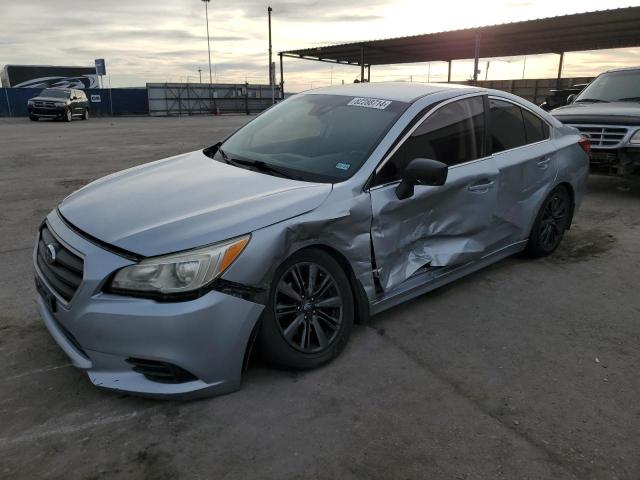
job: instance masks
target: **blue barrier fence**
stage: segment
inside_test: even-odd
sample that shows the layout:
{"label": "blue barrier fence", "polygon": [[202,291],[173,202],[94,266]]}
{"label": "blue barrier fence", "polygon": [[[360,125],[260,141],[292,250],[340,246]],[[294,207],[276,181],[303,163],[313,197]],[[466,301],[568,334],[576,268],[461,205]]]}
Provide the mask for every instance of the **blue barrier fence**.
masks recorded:
{"label": "blue barrier fence", "polygon": [[[117,89],[88,89],[84,90],[90,102],[90,112],[92,116],[131,115],[147,115],[149,111],[147,92],[146,88],[119,88]],[[42,89],[20,88],[0,88],[0,116],[28,116],[27,103],[29,99],[38,95]]]}

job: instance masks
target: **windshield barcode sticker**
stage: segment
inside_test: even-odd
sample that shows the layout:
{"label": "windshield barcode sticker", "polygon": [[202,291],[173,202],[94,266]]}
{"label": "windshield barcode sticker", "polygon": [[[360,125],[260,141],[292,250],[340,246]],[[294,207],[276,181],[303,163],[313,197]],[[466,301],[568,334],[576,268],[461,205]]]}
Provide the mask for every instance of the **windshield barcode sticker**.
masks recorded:
{"label": "windshield barcode sticker", "polygon": [[368,98],[356,97],[350,101],[347,105],[350,106],[357,106],[378,109],[382,110],[387,108],[393,101],[372,98]]}

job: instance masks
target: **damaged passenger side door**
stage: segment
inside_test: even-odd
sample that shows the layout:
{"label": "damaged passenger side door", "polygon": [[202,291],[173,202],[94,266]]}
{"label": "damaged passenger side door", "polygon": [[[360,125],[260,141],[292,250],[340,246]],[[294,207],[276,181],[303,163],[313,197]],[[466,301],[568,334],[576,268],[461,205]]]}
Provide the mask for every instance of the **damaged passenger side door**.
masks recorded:
{"label": "damaged passenger side door", "polygon": [[[379,282],[385,291],[391,290],[425,267],[442,267],[463,264],[483,256],[492,242],[491,225],[496,203],[498,170],[492,157],[487,155],[487,142],[485,108],[486,95],[475,95],[443,102],[422,115],[378,167],[370,189],[372,208],[371,237]],[[445,184],[438,186],[416,184],[408,198],[398,194],[398,188],[407,166],[416,158],[434,160],[449,166]]]}

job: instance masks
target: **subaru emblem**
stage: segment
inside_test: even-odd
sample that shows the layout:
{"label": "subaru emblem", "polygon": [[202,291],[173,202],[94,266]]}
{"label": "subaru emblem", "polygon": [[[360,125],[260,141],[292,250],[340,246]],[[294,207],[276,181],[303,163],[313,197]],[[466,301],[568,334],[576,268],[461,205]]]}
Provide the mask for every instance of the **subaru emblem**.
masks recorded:
{"label": "subaru emblem", "polygon": [[54,264],[56,260],[56,249],[55,245],[51,243],[47,245],[46,250],[46,260],[48,264]]}

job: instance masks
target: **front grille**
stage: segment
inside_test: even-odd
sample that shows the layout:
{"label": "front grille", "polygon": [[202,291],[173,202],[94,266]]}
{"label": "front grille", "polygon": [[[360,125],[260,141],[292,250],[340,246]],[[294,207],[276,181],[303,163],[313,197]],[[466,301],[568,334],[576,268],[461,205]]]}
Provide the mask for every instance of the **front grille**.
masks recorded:
{"label": "front grille", "polygon": [[34,105],[35,107],[54,108],[55,106],[55,102],[47,101],[34,101]]}
{"label": "front grille", "polygon": [[84,265],[82,259],[68,249],[57,240],[50,231],[47,226],[43,226],[40,232],[37,249],[36,261],[38,269],[51,288],[53,288],[58,295],[67,302],[69,302],[82,282]]}
{"label": "front grille", "polygon": [[197,379],[194,375],[178,366],[165,362],[135,358],[129,358],[125,361],[133,366],[134,371],[143,375],[149,380],[161,383],[171,383],[173,384],[189,382]]}
{"label": "front grille", "polygon": [[569,125],[576,128],[584,135],[588,137],[591,143],[592,147],[609,148],[615,148],[620,145],[628,133],[628,128],[615,126],[585,125]]}

